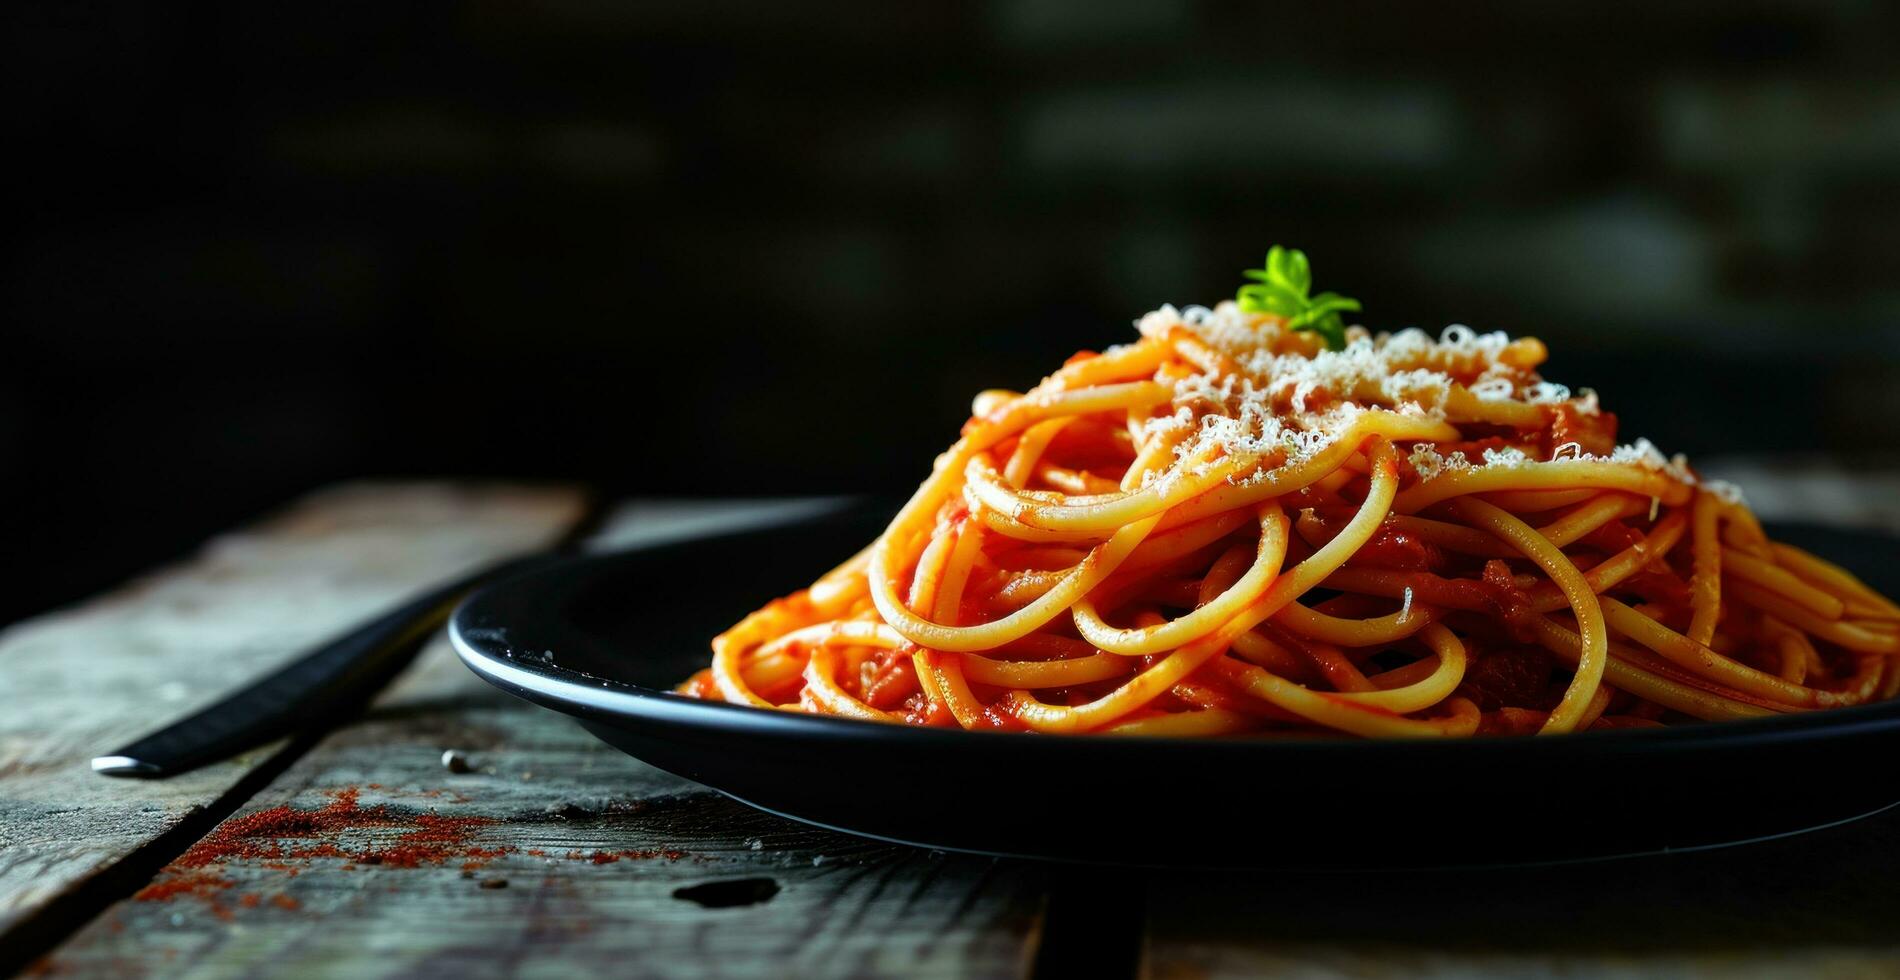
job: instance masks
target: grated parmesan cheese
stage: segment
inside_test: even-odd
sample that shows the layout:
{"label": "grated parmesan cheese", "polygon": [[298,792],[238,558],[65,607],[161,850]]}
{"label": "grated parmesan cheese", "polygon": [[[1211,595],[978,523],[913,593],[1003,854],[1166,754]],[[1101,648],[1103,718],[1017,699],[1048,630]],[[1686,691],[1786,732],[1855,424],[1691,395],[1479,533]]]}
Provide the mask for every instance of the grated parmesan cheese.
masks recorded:
{"label": "grated parmesan cheese", "polygon": [[1483,451],[1484,468],[1514,468],[1532,462],[1531,457],[1521,449],[1514,447],[1505,447],[1501,448],[1488,448]]}
{"label": "grated parmesan cheese", "polygon": [[1716,497],[1731,505],[1744,505],[1745,501],[1741,488],[1735,484],[1725,480],[1710,479],[1701,481],[1701,486]]}
{"label": "grated parmesan cheese", "polygon": [[[1266,458],[1283,453],[1279,466],[1295,465],[1332,446],[1366,409],[1381,408],[1413,417],[1446,420],[1448,404],[1460,387],[1479,403],[1570,406],[1580,416],[1600,415],[1597,392],[1545,381],[1533,370],[1543,351],[1534,342],[1507,358],[1515,342],[1504,332],[1480,333],[1464,325],[1450,325],[1435,338],[1416,328],[1377,334],[1350,326],[1345,350],[1313,350],[1311,337],[1284,329],[1276,318],[1246,313],[1230,300],[1212,307],[1163,305],[1134,323],[1141,336],[1160,340],[1178,328],[1188,330],[1238,368],[1238,372],[1210,372],[1173,379],[1170,409],[1139,424],[1141,438],[1186,433],[1175,446],[1176,459],[1211,458],[1210,448],[1222,455]],[[1461,452],[1442,454],[1431,444],[1419,443],[1411,447],[1407,461],[1423,481],[1455,470],[1523,466],[1535,460],[1519,448],[1487,449],[1476,463]],[[1604,461],[1646,467],[1687,483],[1697,482],[1683,457],[1669,458],[1644,438],[1602,456],[1589,455],[1576,441],[1555,447],[1550,460]],[[1237,479],[1242,482],[1266,479],[1270,469],[1260,467]]]}

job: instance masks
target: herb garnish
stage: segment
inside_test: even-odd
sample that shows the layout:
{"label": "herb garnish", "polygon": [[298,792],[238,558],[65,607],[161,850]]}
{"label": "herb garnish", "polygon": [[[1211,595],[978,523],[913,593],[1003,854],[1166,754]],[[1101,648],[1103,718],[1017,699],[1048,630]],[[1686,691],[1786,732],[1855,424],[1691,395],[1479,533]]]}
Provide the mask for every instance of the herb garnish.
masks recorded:
{"label": "herb garnish", "polygon": [[1312,331],[1320,335],[1329,350],[1338,351],[1345,349],[1345,325],[1339,313],[1361,311],[1359,301],[1330,292],[1309,296],[1312,272],[1304,252],[1275,245],[1269,251],[1264,268],[1246,270],[1243,275],[1258,282],[1241,287],[1237,297],[1240,308],[1245,312],[1274,314],[1285,318],[1288,328],[1297,331]]}

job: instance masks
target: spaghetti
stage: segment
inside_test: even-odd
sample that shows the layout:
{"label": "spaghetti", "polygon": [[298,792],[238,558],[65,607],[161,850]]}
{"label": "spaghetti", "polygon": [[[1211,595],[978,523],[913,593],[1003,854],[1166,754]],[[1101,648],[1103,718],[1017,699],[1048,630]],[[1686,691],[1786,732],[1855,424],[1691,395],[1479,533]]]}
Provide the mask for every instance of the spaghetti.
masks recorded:
{"label": "spaghetti", "polygon": [[1539,377],[1543,343],[1452,327],[1436,340],[1417,330],[1375,335],[1349,327],[1342,350],[1328,350],[1315,335],[1227,301],[1214,309],[1164,307],[1140,320],[1138,342],[1077,356],[1029,392],[983,391],[961,436],[873,545],[803,591],[770,603],[713,640],[712,664],[680,686],[683,693],[737,704],[905,724],[1062,733],[1185,735],[1304,733],[1424,737],[1567,732],[1781,715],[1893,698],[1900,689],[1900,608],[1834,564],[1767,538],[1734,489],[1699,477],[1643,440],[1618,447],[1614,414]]}

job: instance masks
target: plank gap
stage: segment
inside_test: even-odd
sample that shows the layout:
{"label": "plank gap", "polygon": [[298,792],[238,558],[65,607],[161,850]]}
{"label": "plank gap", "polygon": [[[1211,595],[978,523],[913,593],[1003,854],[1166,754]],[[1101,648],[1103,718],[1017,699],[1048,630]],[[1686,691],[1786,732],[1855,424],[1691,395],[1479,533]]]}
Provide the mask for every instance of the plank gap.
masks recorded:
{"label": "plank gap", "polygon": [[1138,977],[1141,971],[1142,947],[1146,924],[1146,875],[1138,869],[1063,865],[1052,867],[1040,932],[1030,971],[1031,980],[1072,977],[1102,978],[1109,980]]}

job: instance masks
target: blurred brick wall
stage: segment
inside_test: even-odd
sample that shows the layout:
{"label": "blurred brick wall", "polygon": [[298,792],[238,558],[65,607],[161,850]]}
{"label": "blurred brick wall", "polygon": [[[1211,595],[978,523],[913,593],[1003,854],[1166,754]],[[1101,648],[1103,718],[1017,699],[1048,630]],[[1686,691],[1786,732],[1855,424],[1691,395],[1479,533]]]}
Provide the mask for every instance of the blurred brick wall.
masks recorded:
{"label": "blurred brick wall", "polygon": [[[1421,5],[1038,1],[938,5],[489,1],[469,4],[161,7],[129,4],[43,4],[9,11],[7,67],[30,177],[7,188],[13,222],[4,271],[11,355],[0,366],[0,449],[41,476],[5,491],[12,512],[47,515],[24,546],[56,565],[77,547],[125,568],[316,482],[362,473],[498,473],[603,479],[624,492],[796,492],[898,487],[917,478],[982,386],[1028,384],[1074,349],[1120,341],[1143,309],[1220,298],[1273,241],[1305,247],[1323,285],[1360,296],[1375,327],[1463,323],[1545,336],[1556,380],[1597,387],[1633,432],[1692,453],[1811,449],[1857,454],[1900,446],[1900,10],[1855,2]],[[48,599],[104,573],[73,567],[40,589]]]}

